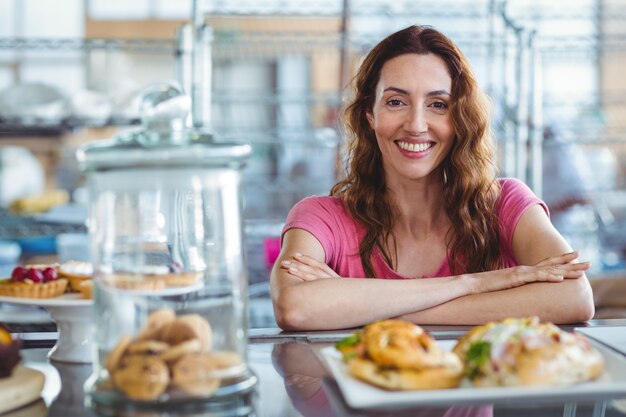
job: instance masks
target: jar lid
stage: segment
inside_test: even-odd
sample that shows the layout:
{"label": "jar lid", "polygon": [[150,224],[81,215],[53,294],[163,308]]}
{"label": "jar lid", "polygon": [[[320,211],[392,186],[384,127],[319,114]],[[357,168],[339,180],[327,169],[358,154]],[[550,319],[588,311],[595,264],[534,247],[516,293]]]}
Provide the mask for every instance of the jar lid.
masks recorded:
{"label": "jar lid", "polygon": [[243,168],[251,152],[251,146],[247,144],[216,142],[211,133],[196,128],[192,129],[140,130],[126,133],[112,139],[96,142],[81,146],[77,152],[77,157],[81,170],[86,172],[111,170],[128,168],[181,167],[218,167],[236,169]]}

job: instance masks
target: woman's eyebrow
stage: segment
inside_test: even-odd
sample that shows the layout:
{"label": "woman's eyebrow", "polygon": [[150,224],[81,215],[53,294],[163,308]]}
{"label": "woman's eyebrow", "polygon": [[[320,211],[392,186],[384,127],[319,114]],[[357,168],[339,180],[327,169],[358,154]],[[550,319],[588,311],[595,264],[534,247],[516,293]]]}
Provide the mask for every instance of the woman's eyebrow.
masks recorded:
{"label": "woman's eyebrow", "polygon": [[[406,90],[398,87],[394,87],[392,86],[384,89],[383,92],[392,91],[401,94],[406,95],[410,95],[409,91]],[[427,93],[427,96],[432,96],[445,95],[450,96],[451,94],[446,90],[437,90]]]}
{"label": "woman's eyebrow", "polygon": [[383,92],[391,91],[406,95],[409,95],[409,92],[406,90],[396,87],[391,86],[393,87],[388,87],[383,90]]}
{"label": "woman's eyebrow", "polygon": [[437,90],[427,93],[427,96],[431,96],[446,95],[450,96],[451,94],[446,90]]}

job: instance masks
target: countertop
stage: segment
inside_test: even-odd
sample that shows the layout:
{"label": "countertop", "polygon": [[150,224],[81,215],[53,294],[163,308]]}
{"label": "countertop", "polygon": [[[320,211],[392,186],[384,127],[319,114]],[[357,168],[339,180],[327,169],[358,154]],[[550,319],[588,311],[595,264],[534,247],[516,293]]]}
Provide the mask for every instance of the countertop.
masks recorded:
{"label": "countertop", "polygon": [[[326,332],[283,332],[276,328],[260,329],[250,329],[247,352],[249,367],[259,380],[253,389],[230,397],[206,408],[185,412],[165,408],[149,412],[134,413],[124,412],[117,415],[164,416],[188,415],[199,416],[261,416],[265,417],[388,416],[450,417],[457,416],[582,416],[607,417],[626,416],[626,392],[619,396],[621,400],[610,398],[597,401],[564,402],[555,397],[538,403],[528,401],[491,404],[452,404],[448,407],[424,407],[401,410],[356,410],[347,405],[336,382],[320,358],[319,351],[352,332],[350,330]],[[92,370],[91,364],[69,364],[47,360],[48,347],[29,345],[33,347],[22,349],[23,365],[43,371],[46,376],[46,384],[40,401],[2,417],[43,416],[55,417],[100,415],[93,409],[85,406],[83,387]],[[620,335],[626,333],[626,320],[594,320],[584,325],[563,326],[568,330],[578,327],[601,328],[610,329]],[[454,339],[467,330],[467,326],[423,326],[439,340]]]}

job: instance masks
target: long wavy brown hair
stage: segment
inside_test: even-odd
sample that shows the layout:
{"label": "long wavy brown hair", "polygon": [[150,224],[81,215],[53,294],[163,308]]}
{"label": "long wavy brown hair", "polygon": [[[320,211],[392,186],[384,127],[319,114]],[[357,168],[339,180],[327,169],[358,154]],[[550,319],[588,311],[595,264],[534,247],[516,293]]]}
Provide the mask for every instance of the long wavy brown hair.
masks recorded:
{"label": "long wavy brown hair", "polygon": [[501,268],[499,223],[495,209],[500,190],[493,161],[493,141],[489,123],[490,117],[488,102],[478,85],[468,62],[462,53],[451,40],[438,31],[426,26],[411,26],[386,37],[368,53],[354,78],[354,98],[346,108],[343,116],[348,142],[347,146],[346,175],[331,190],[332,196],[341,196],[348,211],[367,231],[360,245],[359,254],[366,276],[375,277],[370,255],[377,245],[385,259],[390,262],[391,257],[384,244],[390,236],[394,220],[392,208],[387,193],[381,152],[377,144],[375,133],[368,122],[367,115],[373,111],[376,88],[383,65],[392,58],[405,54],[434,54],[443,59],[447,66],[452,80],[450,113],[455,135],[450,152],[439,167],[444,183],[444,197],[445,211],[452,225],[446,239],[449,263],[453,273],[486,271]]}

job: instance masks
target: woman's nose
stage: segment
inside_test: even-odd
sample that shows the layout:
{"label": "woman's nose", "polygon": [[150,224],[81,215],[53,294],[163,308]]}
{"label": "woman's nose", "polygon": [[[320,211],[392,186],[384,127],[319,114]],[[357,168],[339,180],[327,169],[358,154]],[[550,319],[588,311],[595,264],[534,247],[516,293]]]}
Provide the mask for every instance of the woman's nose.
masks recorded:
{"label": "woman's nose", "polygon": [[405,129],[409,132],[415,134],[426,132],[428,129],[428,125],[426,111],[420,105],[419,107],[411,109],[407,116],[405,124]]}

